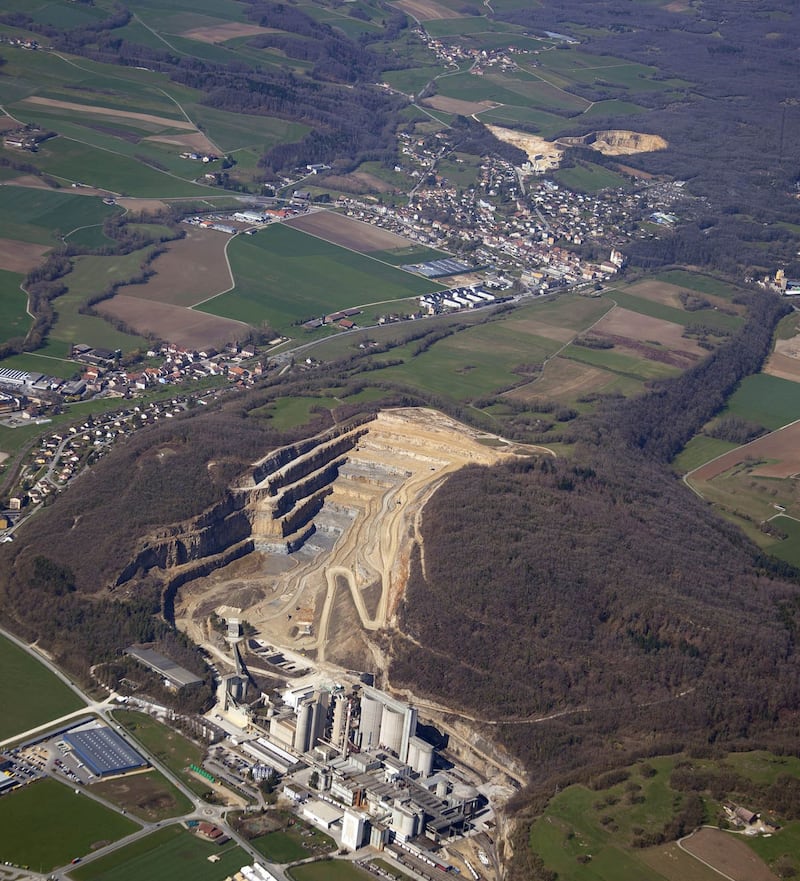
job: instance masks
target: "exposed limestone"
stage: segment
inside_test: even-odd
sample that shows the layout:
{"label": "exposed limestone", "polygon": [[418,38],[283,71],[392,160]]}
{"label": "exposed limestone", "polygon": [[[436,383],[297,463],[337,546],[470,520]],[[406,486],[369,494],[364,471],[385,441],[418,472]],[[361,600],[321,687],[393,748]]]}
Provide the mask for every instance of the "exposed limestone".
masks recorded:
{"label": "exposed limestone", "polygon": [[607,130],[592,132],[580,137],[567,137],[559,139],[558,143],[567,146],[586,146],[608,156],[630,155],[639,153],[660,151],[668,148],[668,142],[660,136],[656,135],[623,130]]}

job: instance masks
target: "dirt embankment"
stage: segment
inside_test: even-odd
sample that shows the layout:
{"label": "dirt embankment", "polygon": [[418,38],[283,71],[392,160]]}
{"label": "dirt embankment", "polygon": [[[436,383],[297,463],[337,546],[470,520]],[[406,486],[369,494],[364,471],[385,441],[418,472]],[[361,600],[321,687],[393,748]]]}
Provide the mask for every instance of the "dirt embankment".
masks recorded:
{"label": "dirt embankment", "polygon": [[523,132],[492,125],[486,126],[493,135],[503,142],[511,144],[527,153],[530,162],[534,164],[540,169],[549,169],[558,167],[564,152],[564,148],[541,137]]}

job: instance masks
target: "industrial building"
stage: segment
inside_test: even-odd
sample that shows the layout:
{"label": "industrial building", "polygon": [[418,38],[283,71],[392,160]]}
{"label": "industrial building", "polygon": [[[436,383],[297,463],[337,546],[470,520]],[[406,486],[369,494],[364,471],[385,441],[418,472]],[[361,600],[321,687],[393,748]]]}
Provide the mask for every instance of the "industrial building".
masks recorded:
{"label": "industrial building", "polygon": [[109,727],[94,722],[90,727],[69,731],[61,738],[72,750],[78,758],[95,776],[100,777],[119,774],[147,766],[148,762],[131,746]]}
{"label": "industrial building", "polygon": [[417,717],[417,710],[403,702],[392,698],[385,693],[368,686],[362,686],[360,706],[360,717],[357,736],[357,746],[363,750],[381,748],[389,750],[403,762],[407,762],[410,738],[416,733]]}
{"label": "industrial building", "polygon": [[164,679],[167,686],[177,690],[187,686],[202,683],[202,679],[179,665],[175,662],[150,648],[133,645],[125,649],[125,653],[155,672]]}

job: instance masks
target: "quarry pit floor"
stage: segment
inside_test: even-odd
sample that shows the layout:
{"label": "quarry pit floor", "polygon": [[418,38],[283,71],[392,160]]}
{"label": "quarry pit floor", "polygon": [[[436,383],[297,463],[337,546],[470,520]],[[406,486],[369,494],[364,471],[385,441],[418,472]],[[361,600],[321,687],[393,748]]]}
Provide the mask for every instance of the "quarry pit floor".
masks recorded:
{"label": "quarry pit floor", "polygon": [[[256,628],[258,638],[271,646],[305,658],[316,667],[383,672],[388,666],[374,632],[395,627],[398,605],[405,592],[413,545],[419,546],[424,573],[425,552],[420,527],[424,505],[448,476],[468,464],[491,465],[509,458],[551,453],[546,448],[519,445],[464,425],[431,409],[407,408],[380,412],[365,428],[331,482],[321,509],[314,518],[315,531],[300,550],[288,555],[256,550],[207,576],[190,581],[181,588],[175,602],[176,625],[220,658],[222,643],[210,624],[214,613],[221,605],[241,609],[241,619]],[[246,658],[251,671],[281,675],[268,665],[259,671],[259,659]]]}

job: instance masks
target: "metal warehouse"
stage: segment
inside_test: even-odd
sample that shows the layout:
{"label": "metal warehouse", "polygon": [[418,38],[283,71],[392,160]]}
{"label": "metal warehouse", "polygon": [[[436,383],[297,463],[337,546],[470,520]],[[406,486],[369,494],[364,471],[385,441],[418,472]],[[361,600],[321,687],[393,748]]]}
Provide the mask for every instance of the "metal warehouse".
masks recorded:
{"label": "metal warehouse", "polygon": [[79,760],[83,762],[92,773],[99,777],[122,773],[145,766],[147,762],[138,752],[109,727],[94,727],[68,733],[62,738],[72,749]]}

